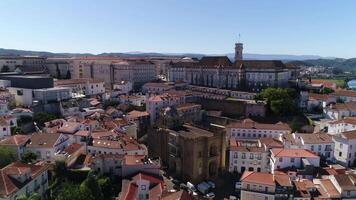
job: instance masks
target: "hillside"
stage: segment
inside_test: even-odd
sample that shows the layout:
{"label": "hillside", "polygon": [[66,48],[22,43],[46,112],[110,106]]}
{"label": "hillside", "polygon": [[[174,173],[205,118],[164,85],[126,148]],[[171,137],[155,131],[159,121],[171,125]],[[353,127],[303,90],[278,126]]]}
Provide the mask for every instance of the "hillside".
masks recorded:
{"label": "hillside", "polygon": [[302,64],[308,66],[315,66],[332,67],[341,69],[344,71],[352,71],[356,72],[356,58],[346,59],[342,59],[338,58],[336,59],[318,59],[312,60],[296,61],[286,62],[289,63],[295,64],[299,65]]}

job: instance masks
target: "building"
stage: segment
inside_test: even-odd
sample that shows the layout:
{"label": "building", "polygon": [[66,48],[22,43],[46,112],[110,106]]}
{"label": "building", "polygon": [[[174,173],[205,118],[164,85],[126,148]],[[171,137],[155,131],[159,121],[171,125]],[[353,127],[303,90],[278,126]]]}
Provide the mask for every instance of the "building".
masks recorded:
{"label": "building", "polygon": [[184,104],[179,104],[175,106],[179,116],[181,116],[183,120],[185,123],[189,123],[201,121],[202,117],[202,107],[200,104],[192,103],[186,103]]}
{"label": "building", "polygon": [[161,94],[168,91],[176,89],[174,83],[168,82],[148,82],[150,83],[145,83],[142,87],[142,92],[144,93],[157,94]]}
{"label": "building", "polygon": [[46,161],[53,162],[56,154],[59,153],[65,149],[65,147],[69,145],[69,137],[63,134],[55,133],[36,133],[31,135],[30,142],[26,146],[26,150],[32,151],[33,153],[37,154],[37,159]]}
{"label": "building", "polygon": [[48,168],[45,164],[41,163],[35,164],[26,164],[19,162],[14,162],[0,169],[0,200],[15,200],[21,196],[26,196],[35,193],[39,194],[43,198],[44,198],[48,189]]}
{"label": "building", "polygon": [[4,117],[0,117],[0,140],[8,136],[11,136],[11,126],[8,120],[7,121]]}
{"label": "building", "polygon": [[128,95],[133,89],[133,85],[132,82],[128,81],[120,81],[122,82],[114,83],[113,85],[113,89],[119,91],[119,94],[124,94]]}
{"label": "building", "polygon": [[128,112],[124,117],[127,121],[132,122],[134,122],[137,126],[137,134],[138,138],[140,138],[146,134],[148,130],[148,125],[149,127],[150,121],[149,114],[145,111],[140,111],[135,110]]}
{"label": "building", "polygon": [[139,173],[128,179],[123,179],[122,184],[121,192],[118,197],[117,200],[133,200],[140,199],[144,200],[148,199],[153,200],[159,200],[163,199],[161,198],[163,193],[166,189],[166,185],[162,177],[145,173]]}
{"label": "building", "polygon": [[333,139],[335,147],[334,151],[334,155],[336,162],[346,167],[350,167],[355,165],[356,153],[356,132],[355,130],[353,131],[349,131],[333,135]]}
{"label": "building", "polygon": [[146,112],[148,112],[150,116],[151,124],[153,124],[155,122],[159,115],[160,110],[167,107],[186,103],[184,96],[184,94],[182,95],[179,93],[165,93],[163,94],[150,96],[147,100],[146,103]]}
{"label": "building", "polygon": [[105,83],[102,81],[90,79],[85,79],[84,78],[80,79],[59,80],[54,81],[55,88],[56,87],[65,88],[69,88],[72,97],[92,96],[96,95],[100,95],[105,93]]}
{"label": "building", "polygon": [[71,59],[72,58],[47,58],[45,62],[46,68],[48,72],[52,77],[63,78],[69,78],[71,77],[67,77],[69,70]]}
{"label": "building", "polygon": [[242,173],[245,171],[264,172],[268,172],[270,168],[269,164],[269,150],[258,141],[239,141],[235,139],[231,138],[229,148],[229,172],[235,172]]}
{"label": "building", "polygon": [[69,89],[67,88],[55,87],[53,88],[39,89],[33,90],[33,100],[36,101],[37,101],[42,104],[45,104],[53,102],[57,102],[70,99],[72,98],[72,96]]}
{"label": "building", "polygon": [[285,148],[289,148],[304,149],[308,150],[318,155],[323,159],[330,161],[334,161],[334,141],[332,140],[332,136],[324,133],[303,134],[301,133],[294,133],[290,134],[287,134],[282,136],[283,143]]}
{"label": "building", "polygon": [[197,183],[203,180],[216,176],[220,170],[224,169],[225,163],[225,136],[224,132],[213,132],[189,125],[184,125],[179,129],[157,129],[151,132],[148,137],[149,141],[150,153],[154,156],[159,156],[162,160],[163,164],[168,167],[168,170],[184,181],[189,181],[195,183]]}
{"label": "building", "polygon": [[241,183],[241,193],[240,198],[244,200],[264,200],[285,199],[289,199],[293,198],[293,185],[288,175],[280,174],[274,174],[263,172],[259,172],[245,171],[240,179]]}
{"label": "building", "polygon": [[[193,60],[189,62],[185,61],[174,63],[171,64],[168,74],[168,81],[174,81],[172,82],[183,81],[195,85],[210,87],[232,89],[245,89],[258,92],[267,87],[288,87],[288,81],[292,79],[292,71],[284,65],[281,61],[275,60],[268,61],[266,60],[243,60],[242,57],[234,62],[231,62],[227,56],[204,56],[200,61]],[[242,55],[242,48],[236,49],[235,47],[235,57],[241,57],[236,55]]]}
{"label": "building", "polygon": [[332,121],[327,123],[327,133],[332,135],[341,133],[351,131],[356,130],[356,117],[347,117],[345,118],[340,120]]}
{"label": "building", "polygon": [[309,166],[318,167],[320,166],[320,157],[308,150],[302,149],[289,149],[277,148],[273,148],[272,150],[271,148],[270,165],[271,171],[273,174],[275,170],[283,169],[288,168],[293,168],[300,169],[305,168]]}
{"label": "building", "polygon": [[339,120],[344,118],[345,117],[355,117],[356,115],[356,102],[345,102],[347,103],[342,103],[330,104],[329,106],[325,106],[323,111],[326,118],[334,120]]}
{"label": "building", "polygon": [[356,178],[356,174],[336,174],[338,175],[334,175],[330,176],[330,180],[340,195],[341,199],[355,199],[356,197],[356,186],[355,182]]}
{"label": "building", "polygon": [[10,136],[2,140],[0,140],[0,147],[7,147],[13,149],[17,154],[18,159],[21,159],[22,156],[25,151],[26,146],[29,142],[31,137],[30,135],[13,135],[15,136]]}
{"label": "building", "polygon": [[340,89],[336,89],[334,93],[331,94],[338,100],[344,102],[351,102],[356,101],[356,91],[350,90]]}
{"label": "building", "polygon": [[278,138],[282,135],[291,133],[291,129],[287,124],[280,122],[279,122],[275,124],[269,124],[259,123],[254,121],[250,119],[245,119],[245,120],[238,122],[233,122],[229,124],[226,126],[227,138],[244,139],[248,139],[269,138]]}

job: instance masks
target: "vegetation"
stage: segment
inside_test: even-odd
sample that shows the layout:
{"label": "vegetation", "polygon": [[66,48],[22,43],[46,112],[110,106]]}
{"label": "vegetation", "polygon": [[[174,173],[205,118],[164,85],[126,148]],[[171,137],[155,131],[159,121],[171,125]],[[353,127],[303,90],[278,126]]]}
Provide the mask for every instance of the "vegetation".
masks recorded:
{"label": "vegetation", "polygon": [[297,108],[295,104],[295,99],[297,98],[297,94],[296,90],[292,89],[272,88],[267,88],[261,92],[256,95],[255,100],[266,100],[267,102],[267,108],[273,113],[277,115],[289,115],[294,114],[297,112]]}
{"label": "vegetation", "polygon": [[36,123],[40,126],[43,127],[45,122],[46,122],[59,118],[55,115],[43,112],[39,112],[34,114],[34,118],[33,118]]}
{"label": "vegetation", "polygon": [[334,90],[329,88],[324,88],[321,90],[321,94],[329,94],[334,92]]}
{"label": "vegetation", "polygon": [[22,131],[21,128],[13,126],[12,128],[11,126],[11,135],[16,135],[21,134]]}
{"label": "vegetation", "polygon": [[1,68],[1,72],[9,72],[10,70],[8,66],[6,65],[5,65]]}
{"label": "vegetation", "polygon": [[31,151],[26,151],[22,156],[22,162],[25,163],[33,163],[31,162],[37,159],[37,155]]}
{"label": "vegetation", "polygon": [[16,198],[16,200],[41,200],[41,198],[39,194],[38,193],[34,193],[29,196],[22,195],[22,196]]}
{"label": "vegetation", "polygon": [[13,149],[6,147],[0,147],[0,168],[2,168],[11,163],[15,161],[17,157],[16,153]]}

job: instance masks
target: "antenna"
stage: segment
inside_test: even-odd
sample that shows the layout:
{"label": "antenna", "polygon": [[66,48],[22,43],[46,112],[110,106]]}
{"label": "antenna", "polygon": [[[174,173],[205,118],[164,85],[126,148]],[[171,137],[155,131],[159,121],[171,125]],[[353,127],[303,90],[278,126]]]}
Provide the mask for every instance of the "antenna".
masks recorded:
{"label": "antenna", "polygon": [[238,37],[238,43],[240,43],[241,35],[239,32]]}

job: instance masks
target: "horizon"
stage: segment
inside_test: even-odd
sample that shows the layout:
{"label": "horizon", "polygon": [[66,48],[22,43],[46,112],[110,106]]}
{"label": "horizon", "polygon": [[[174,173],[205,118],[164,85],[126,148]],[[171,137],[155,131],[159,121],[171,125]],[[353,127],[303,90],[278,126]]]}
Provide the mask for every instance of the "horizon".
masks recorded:
{"label": "horizon", "polygon": [[[296,2],[285,2],[281,0],[277,0],[270,2],[250,2],[229,0],[222,2],[212,0],[191,2],[187,1],[173,1],[169,2],[158,0],[145,5],[137,1],[118,1],[108,0],[100,3],[64,0],[59,2],[43,2],[39,0],[19,1],[4,0],[0,2],[2,9],[0,16],[0,22],[3,30],[0,34],[0,48],[33,51],[42,51],[56,53],[88,53],[93,54],[143,52],[141,53],[223,55],[232,53],[234,49],[234,43],[239,40],[240,33],[245,54],[312,56],[347,58],[356,57],[352,53],[356,51],[356,36],[348,33],[356,32],[356,27],[350,26],[356,17],[352,9],[356,6],[356,2],[324,1],[319,0],[311,2],[305,0]],[[326,44],[333,48],[325,48]]]}

